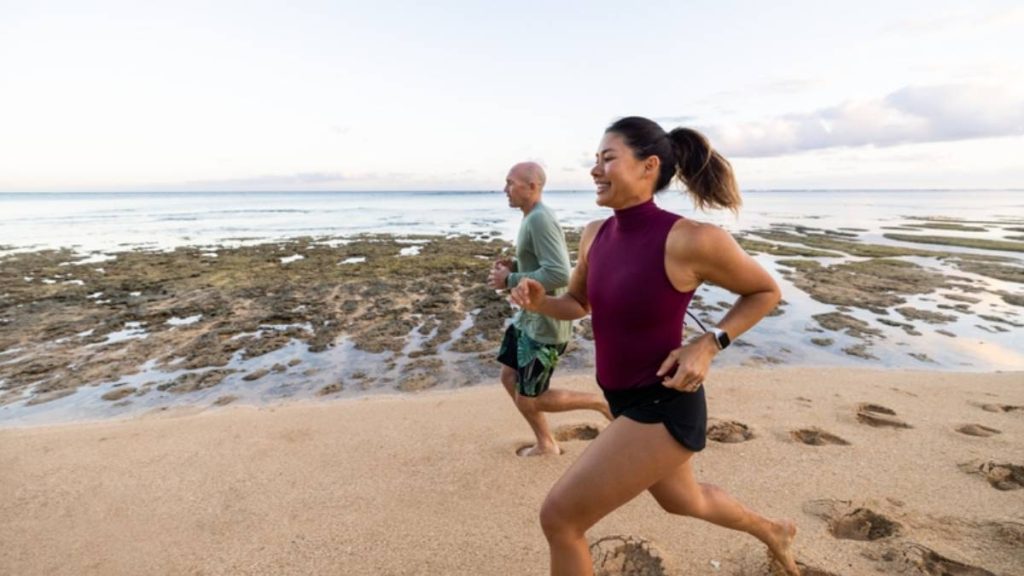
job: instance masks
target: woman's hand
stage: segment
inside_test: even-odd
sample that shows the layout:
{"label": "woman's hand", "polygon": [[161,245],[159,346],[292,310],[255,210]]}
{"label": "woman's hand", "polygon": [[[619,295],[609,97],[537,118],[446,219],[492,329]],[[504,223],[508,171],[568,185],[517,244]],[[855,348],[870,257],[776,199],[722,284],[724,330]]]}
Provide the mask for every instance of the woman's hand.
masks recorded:
{"label": "woman's hand", "polygon": [[[658,370],[657,375],[664,377],[662,385],[685,392],[696,392],[703,383],[708,372],[712,360],[719,350],[711,335],[704,335],[696,340],[671,351]],[[673,366],[677,366],[675,372],[671,373]]]}
{"label": "woman's hand", "polygon": [[538,281],[528,278],[522,278],[516,287],[511,289],[509,299],[513,304],[517,305],[526,310],[533,312],[538,312],[542,304],[546,298],[546,293],[544,288]]}

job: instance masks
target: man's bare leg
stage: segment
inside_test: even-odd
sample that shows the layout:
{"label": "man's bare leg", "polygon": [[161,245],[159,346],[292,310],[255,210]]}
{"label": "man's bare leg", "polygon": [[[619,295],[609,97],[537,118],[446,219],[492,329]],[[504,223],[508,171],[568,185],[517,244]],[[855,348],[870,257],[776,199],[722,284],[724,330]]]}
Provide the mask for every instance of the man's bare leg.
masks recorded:
{"label": "man's bare leg", "polygon": [[502,364],[501,373],[501,380],[503,385],[515,404],[517,408],[526,420],[536,437],[536,444],[522,449],[516,453],[521,456],[530,456],[548,454],[560,454],[560,451],[548,425],[546,417],[541,410],[536,409],[535,399],[519,395],[516,388],[518,376],[516,370]]}
{"label": "man's bare leg", "polygon": [[[537,406],[541,412],[559,412],[583,409],[598,411],[609,421],[614,420],[608,405],[602,394],[555,389],[550,389],[537,398]],[[516,386],[517,375],[515,370],[503,365],[501,377],[502,382],[507,392],[514,401],[517,397]]]}
{"label": "man's bare leg", "polygon": [[563,390],[549,389],[536,397],[517,396],[516,401],[517,405],[528,421],[532,421],[528,415],[536,415],[541,426],[533,428],[538,441],[535,446],[521,450],[519,454],[523,456],[529,456],[561,453],[556,441],[550,432],[544,412],[560,412],[573,410],[588,409],[597,411],[606,417],[609,421],[613,419],[605,399],[599,394]]}
{"label": "man's bare leg", "polygon": [[537,407],[544,412],[559,412],[584,409],[593,410],[599,412],[610,422],[613,418],[607,403],[602,394],[556,389],[549,389],[537,398]]}
{"label": "man's bare leg", "polygon": [[551,391],[547,391],[538,397],[529,397],[521,395],[516,396],[516,405],[527,420],[533,430],[537,441],[534,446],[521,449],[516,453],[521,456],[560,455],[561,451],[554,437],[551,433],[546,417],[539,407],[539,400]]}
{"label": "man's bare leg", "polygon": [[518,377],[516,371],[508,366],[502,365],[501,368],[500,379],[503,386],[514,402],[516,395],[516,386]]}

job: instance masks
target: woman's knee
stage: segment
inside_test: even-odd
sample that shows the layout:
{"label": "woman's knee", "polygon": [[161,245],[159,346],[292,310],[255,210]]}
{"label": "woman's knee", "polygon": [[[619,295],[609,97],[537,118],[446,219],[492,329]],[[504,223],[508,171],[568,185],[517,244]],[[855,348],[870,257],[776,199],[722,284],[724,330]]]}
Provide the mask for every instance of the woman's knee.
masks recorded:
{"label": "woman's knee", "polygon": [[539,517],[541,526],[546,536],[550,540],[560,538],[576,538],[585,533],[587,527],[575,517],[571,509],[564,500],[554,493],[549,493],[541,507]]}

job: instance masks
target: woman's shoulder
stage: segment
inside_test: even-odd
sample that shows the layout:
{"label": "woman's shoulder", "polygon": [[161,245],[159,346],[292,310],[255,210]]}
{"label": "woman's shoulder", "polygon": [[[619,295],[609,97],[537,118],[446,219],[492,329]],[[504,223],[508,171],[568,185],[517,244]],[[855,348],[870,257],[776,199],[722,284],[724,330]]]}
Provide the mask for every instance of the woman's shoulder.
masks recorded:
{"label": "woman's shoulder", "polygon": [[590,246],[605,222],[607,222],[608,218],[601,219],[592,221],[586,224],[580,236],[580,249],[581,261],[585,261]]}
{"label": "woman's shoulder", "polygon": [[714,224],[689,219],[681,216],[673,225],[670,230],[667,243],[669,250],[676,252],[681,250],[687,252],[712,250],[723,245],[722,242],[734,242],[730,233],[723,228]]}
{"label": "woman's shoulder", "polygon": [[610,218],[609,217],[588,222],[581,233],[581,244],[587,244],[593,240],[604,225]]}

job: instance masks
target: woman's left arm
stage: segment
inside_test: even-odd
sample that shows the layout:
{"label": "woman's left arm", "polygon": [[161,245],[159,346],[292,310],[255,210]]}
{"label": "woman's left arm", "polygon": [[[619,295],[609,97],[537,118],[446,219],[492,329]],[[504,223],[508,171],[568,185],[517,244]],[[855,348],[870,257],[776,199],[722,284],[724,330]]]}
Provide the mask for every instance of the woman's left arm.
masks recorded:
{"label": "woman's left arm", "polygon": [[[677,223],[670,234],[666,246],[666,273],[677,288],[684,291],[696,288],[704,282],[712,283],[736,294],[740,297],[717,325],[732,341],[751,328],[778,305],[781,295],[778,285],[767,271],[745,252],[727,231],[717,226],[684,220]],[[665,386],[694,392],[703,382],[713,358],[719,350],[712,334],[706,334],[688,344],[672,351],[663,363],[658,374],[665,377]],[[670,375],[672,366],[677,364],[678,368]]]}

